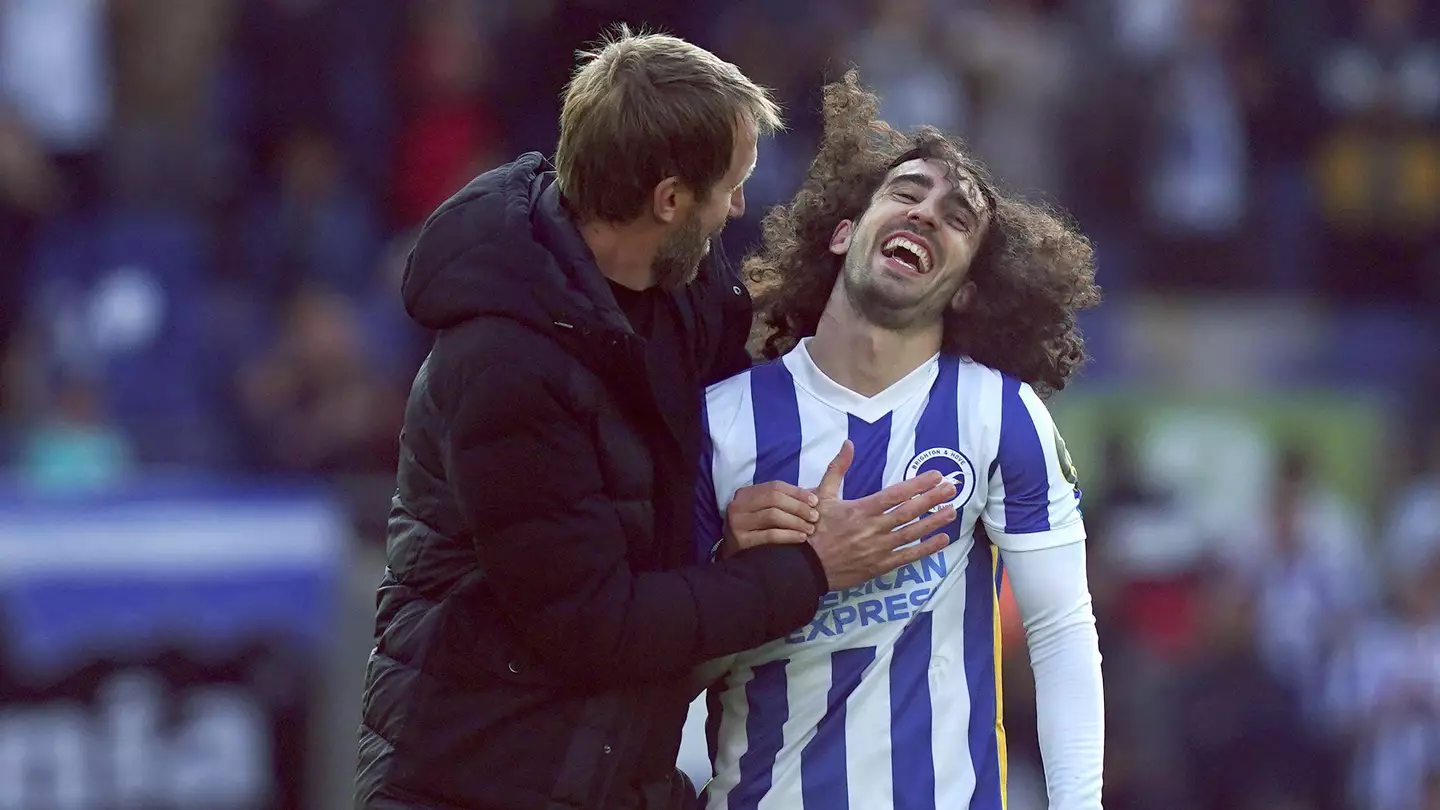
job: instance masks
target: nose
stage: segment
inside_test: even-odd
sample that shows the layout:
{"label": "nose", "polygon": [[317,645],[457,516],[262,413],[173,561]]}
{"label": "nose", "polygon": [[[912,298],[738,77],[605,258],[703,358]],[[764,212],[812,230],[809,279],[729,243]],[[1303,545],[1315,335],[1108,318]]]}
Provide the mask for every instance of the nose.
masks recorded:
{"label": "nose", "polygon": [[746,211],[743,185],[736,188],[731,197],[728,215],[731,219],[742,217]]}
{"label": "nose", "polygon": [[907,221],[920,224],[932,229],[936,228],[939,220],[938,213],[935,209],[935,203],[928,198],[911,207],[906,216]]}

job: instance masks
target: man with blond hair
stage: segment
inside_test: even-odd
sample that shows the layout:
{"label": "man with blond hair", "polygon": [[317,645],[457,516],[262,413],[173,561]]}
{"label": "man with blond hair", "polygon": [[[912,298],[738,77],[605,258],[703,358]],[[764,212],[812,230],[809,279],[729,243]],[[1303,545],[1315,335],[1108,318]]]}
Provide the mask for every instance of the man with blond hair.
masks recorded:
{"label": "man with blond hair", "polygon": [[698,664],[779,638],[806,624],[823,594],[919,559],[943,546],[943,537],[915,544],[952,519],[954,487],[933,473],[858,500],[823,497],[790,484],[756,481],[729,501],[722,530],[728,542],[747,549],[707,567],[694,543],[692,507],[701,450],[702,388],[750,366],[745,349],[753,309],[744,286],[723,261],[715,237],[728,219],[744,212],[743,184],[755,165],[759,138],[782,126],[774,100],[732,65],[680,38],[621,30],[584,58],[565,93],[553,173],[534,152],[476,178],[430,217],[409,260],[402,291],[408,313],[437,336],[408,403],[363,709],[355,806],[372,810],[455,807],[471,810],[649,810],[693,807],[695,790],[674,766],[692,689],[686,676]]}

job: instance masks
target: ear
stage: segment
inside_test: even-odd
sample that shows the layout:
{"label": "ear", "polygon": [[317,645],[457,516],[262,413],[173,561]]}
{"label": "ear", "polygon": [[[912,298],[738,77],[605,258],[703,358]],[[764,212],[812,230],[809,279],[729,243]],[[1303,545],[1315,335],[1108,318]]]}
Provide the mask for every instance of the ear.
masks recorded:
{"label": "ear", "polygon": [[680,179],[672,176],[666,178],[656,185],[652,194],[652,215],[658,223],[669,224],[679,220],[686,209],[692,201],[693,195]]}
{"label": "ear", "polygon": [[966,311],[972,303],[976,290],[976,286],[973,281],[965,280],[957,290],[951,300],[950,305],[951,310],[957,313],[962,313]]}
{"label": "ear", "polygon": [[829,246],[830,253],[840,256],[845,255],[849,248],[853,234],[853,222],[847,219],[842,221],[835,227]]}

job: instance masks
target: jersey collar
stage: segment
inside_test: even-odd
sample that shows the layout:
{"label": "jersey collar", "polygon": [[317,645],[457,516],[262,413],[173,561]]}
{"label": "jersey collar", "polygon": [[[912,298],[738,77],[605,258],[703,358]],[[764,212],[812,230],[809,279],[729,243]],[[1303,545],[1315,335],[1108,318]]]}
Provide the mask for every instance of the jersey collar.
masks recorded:
{"label": "jersey collar", "polygon": [[825,375],[814,362],[806,348],[811,338],[804,338],[781,359],[798,386],[823,403],[837,410],[854,415],[869,423],[877,421],[913,397],[925,395],[938,374],[938,352],[907,375],[872,397],[866,397],[844,386]]}

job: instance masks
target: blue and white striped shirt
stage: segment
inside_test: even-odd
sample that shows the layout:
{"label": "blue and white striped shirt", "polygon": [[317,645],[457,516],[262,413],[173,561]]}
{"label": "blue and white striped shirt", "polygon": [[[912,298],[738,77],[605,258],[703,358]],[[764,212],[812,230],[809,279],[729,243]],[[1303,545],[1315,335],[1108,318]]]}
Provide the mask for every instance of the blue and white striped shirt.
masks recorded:
{"label": "blue and white striped shirt", "polygon": [[776,479],[812,489],[846,437],[855,443],[855,458],[843,482],[842,497],[856,499],[927,471],[938,470],[956,484],[958,521],[946,529],[953,542],[941,552],[855,587],[825,595],[808,627],[733,658],[710,692],[709,738],[714,775],[706,790],[707,810],[924,810],[943,809],[1003,810],[1005,756],[999,686],[998,589],[1001,571],[999,551],[1031,551],[1083,541],[1078,488],[1068,454],[1043,404],[1029,386],[967,359],[939,354],[875,397],[863,397],[829,379],[814,365],[803,343],[784,357],[717,384],[706,393],[709,440],[702,469],[696,540],[707,553],[720,532],[720,517],[738,488]]}

